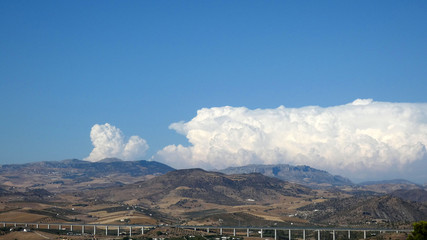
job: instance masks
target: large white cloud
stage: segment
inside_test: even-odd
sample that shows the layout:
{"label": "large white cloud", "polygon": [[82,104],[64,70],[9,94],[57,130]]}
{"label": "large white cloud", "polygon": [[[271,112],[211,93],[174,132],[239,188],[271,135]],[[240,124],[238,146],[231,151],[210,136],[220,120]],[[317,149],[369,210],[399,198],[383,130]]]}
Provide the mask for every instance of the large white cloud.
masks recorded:
{"label": "large white cloud", "polygon": [[93,161],[97,161],[101,160],[105,158],[118,158],[124,160],[137,160],[145,155],[146,150],[148,149],[148,145],[145,140],[137,136],[131,136],[126,143],[125,138],[121,130],[107,123],[102,125],[96,124],[92,127],[90,134],[91,140],[94,147],[90,155],[84,160]]}
{"label": "large white cloud", "polygon": [[414,163],[419,165],[426,166],[427,123],[427,103],[402,103],[376,102],[369,99],[358,99],[349,104],[324,108],[316,106],[311,106],[299,108],[286,108],[282,106],[275,109],[259,109],[251,110],[244,107],[227,107],[204,108],[198,111],[196,116],[191,121],[170,124],[170,128],[187,137],[191,146],[170,145],[158,152],[154,158],[178,168],[196,167],[213,168],[219,169],[231,166],[238,166],[256,163],[270,164],[287,163],[299,165],[303,164],[331,171],[337,173],[353,173],[353,175],[376,172],[383,173],[401,172]]}

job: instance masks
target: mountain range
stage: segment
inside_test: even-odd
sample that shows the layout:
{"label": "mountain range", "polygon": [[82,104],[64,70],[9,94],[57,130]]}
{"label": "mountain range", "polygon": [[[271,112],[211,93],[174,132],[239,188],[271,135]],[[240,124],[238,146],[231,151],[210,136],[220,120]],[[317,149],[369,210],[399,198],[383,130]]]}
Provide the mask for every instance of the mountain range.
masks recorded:
{"label": "mountain range", "polygon": [[359,185],[354,184],[348,179],[306,166],[276,165],[253,165],[237,168],[230,168],[217,172],[208,171],[201,169],[186,169],[176,170],[164,164],[152,161],[122,161],[118,159],[108,159],[98,162],[90,162],[74,159],[59,161],[4,165],[0,166],[0,218],[13,220],[13,216],[26,216],[33,221],[79,221],[114,224],[124,219],[131,223],[168,223],[216,225],[286,226],[291,223],[297,225],[349,225],[379,224],[385,226],[396,224],[408,224],[413,221],[423,220],[427,219],[427,193],[423,187],[406,181],[389,182],[372,182]]}
{"label": "mountain range", "polygon": [[294,166],[286,164],[268,165],[254,165],[256,164],[239,167],[232,167],[220,170],[220,172],[228,174],[260,173],[267,176],[278,178],[282,180],[301,184],[317,188],[334,186],[338,186],[353,185],[353,183],[348,179],[338,175],[333,175],[325,171],[316,169],[305,165],[301,166]]}
{"label": "mountain range", "polygon": [[98,162],[92,162],[74,159],[55,161],[38,162],[23,164],[0,165],[0,181],[2,185],[17,188],[42,188],[54,192],[79,189],[90,189],[111,186],[116,186],[146,180],[156,176],[164,174],[175,169],[167,165],[158,162],[142,160],[136,161],[123,161],[119,159],[113,159],[109,158]]}

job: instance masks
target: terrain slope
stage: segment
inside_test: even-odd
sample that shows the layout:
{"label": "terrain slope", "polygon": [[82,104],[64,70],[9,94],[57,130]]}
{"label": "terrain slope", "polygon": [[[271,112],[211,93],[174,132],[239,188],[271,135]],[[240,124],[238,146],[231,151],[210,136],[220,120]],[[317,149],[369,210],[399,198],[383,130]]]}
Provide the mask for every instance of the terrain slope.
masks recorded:
{"label": "terrain slope", "polygon": [[206,221],[214,221],[215,225],[221,217],[225,219],[232,218],[239,218],[243,213],[249,219],[269,220],[281,222],[287,221],[288,213],[294,212],[296,207],[307,201],[305,199],[313,198],[313,192],[310,188],[300,185],[283,181],[256,173],[249,174],[227,175],[222,173],[205,171],[201,169],[184,169],[170,172],[145,181],[118,187],[85,191],[82,200],[88,202],[116,203],[141,206],[145,208],[153,208],[166,215],[172,216],[177,219],[185,219],[189,221],[196,219]]}

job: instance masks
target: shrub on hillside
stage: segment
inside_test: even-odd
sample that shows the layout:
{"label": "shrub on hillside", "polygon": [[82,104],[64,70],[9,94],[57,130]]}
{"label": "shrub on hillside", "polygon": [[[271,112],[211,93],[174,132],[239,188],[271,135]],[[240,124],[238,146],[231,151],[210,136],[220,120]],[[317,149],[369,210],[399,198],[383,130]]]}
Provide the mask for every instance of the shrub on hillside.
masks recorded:
{"label": "shrub on hillside", "polygon": [[427,238],[427,221],[421,221],[413,224],[414,228],[414,229],[408,237],[407,240],[426,240]]}

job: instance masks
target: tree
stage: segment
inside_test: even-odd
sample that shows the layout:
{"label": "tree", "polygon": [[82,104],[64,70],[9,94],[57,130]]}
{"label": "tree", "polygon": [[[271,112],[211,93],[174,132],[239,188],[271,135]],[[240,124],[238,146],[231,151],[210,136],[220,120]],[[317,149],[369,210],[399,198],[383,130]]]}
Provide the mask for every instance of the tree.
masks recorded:
{"label": "tree", "polygon": [[427,238],[427,221],[421,221],[413,224],[414,228],[414,229],[408,237],[407,240],[426,240]]}

